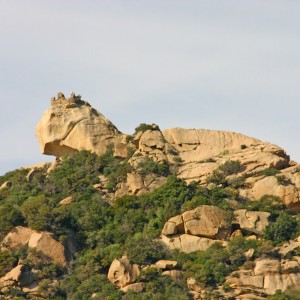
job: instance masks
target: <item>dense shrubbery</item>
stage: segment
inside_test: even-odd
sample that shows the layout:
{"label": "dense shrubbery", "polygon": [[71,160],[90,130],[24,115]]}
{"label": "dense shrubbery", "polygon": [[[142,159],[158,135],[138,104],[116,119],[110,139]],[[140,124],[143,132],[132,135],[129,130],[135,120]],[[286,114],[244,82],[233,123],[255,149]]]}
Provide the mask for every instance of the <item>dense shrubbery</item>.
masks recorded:
{"label": "dense shrubbery", "polygon": [[149,174],[156,174],[160,176],[166,176],[170,174],[169,166],[167,162],[154,162],[154,160],[148,157],[147,157],[140,161],[138,165],[138,167],[137,165],[140,174],[144,177]]}
{"label": "dense shrubbery", "polygon": [[274,222],[271,222],[267,227],[265,233],[265,238],[272,241],[274,245],[276,245],[284,242],[294,238],[299,234],[299,230],[297,221],[290,215],[289,214],[285,212],[281,212]]}
{"label": "dense shrubbery", "polygon": [[240,161],[234,161],[228,160],[223,164],[219,166],[219,170],[224,173],[225,177],[226,176],[239,173],[245,170],[245,167],[241,165]]}
{"label": "dense shrubbery", "polygon": [[[186,254],[175,251],[171,253],[159,242],[158,238],[165,222],[171,217],[201,205],[215,205],[227,211],[230,218],[232,214],[232,199],[239,200],[236,188],[244,185],[244,178],[229,176],[241,172],[243,168],[238,161],[228,161],[212,174],[211,182],[216,183],[210,189],[201,187],[194,183],[188,185],[182,180],[171,174],[167,162],[157,163],[149,158],[144,159],[138,167],[142,175],[154,174],[168,177],[166,184],[150,193],[142,195],[128,195],[118,198],[112,206],[104,201],[98,191],[92,186],[99,181],[99,175],[105,175],[108,179],[108,190],[113,191],[118,183],[126,179],[127,173],[132,170],[126,160],[121,162],[113,157],[113,153],[110,149],[101,157],[83,150],[63,159],[61,164],[47,176],[42,172],[37,172],[30,182],[26,179],[27,170],[17,170],[0,177],[0,184],[6,181],[12,181],[14,186],[0,191],[0,235],[1,239],[11,228],[20,225],[28,226],[37,230],[48,230],[55,233],[61,241],[70,235],[75,236],[79,249],[76,259],[70,265],[67,271],[49,263],[34,265],[32,261],[25,261],[35,267],[40,268],[45,276],[41,288],[49,299],[90,299],[91,293],[95,293],[95,299],[121,299],[121,293],[115,289],[113,285],[107,282],[106,274],[113,259],[126,253],[132,262],[142,265],[151,264],[160,259],[176,259],[180,261],[186,276],[193,276],[205,285],[213,287],[224,282],[225,276],[246,262],[244,252],[251,248],[255,250],[254,257],[271,255],[272,246],[270,241],[256,241],[239,238],[230,241],[228,250],[216,244],[204,252]],[[267,211],[271,213],[271,222],[264,236],[277,244],[294,237],[298,229],[297,220],[293,218],[276,197],[266,196],[259,201],[245,205],[246,209]],[[151,270],[141,274],[140,280],[148,282],[145,292],[139,295],[130,291],[123,299],[175,299],[189,299],[185,285],[180,283],[175,283],[158,272]],[[20,258],[24,259],[28,250],[21,249],[11,254],[0,252],[0,277],[15,266]],[[68,205],[63,206],[58,203],[67,196],[71,196],[76,200]],[[59,286],[52,287],[50,279],[64,274]],[[31,253],[32,258],[35,254],[36,261],[42,260],[38,253]]]}

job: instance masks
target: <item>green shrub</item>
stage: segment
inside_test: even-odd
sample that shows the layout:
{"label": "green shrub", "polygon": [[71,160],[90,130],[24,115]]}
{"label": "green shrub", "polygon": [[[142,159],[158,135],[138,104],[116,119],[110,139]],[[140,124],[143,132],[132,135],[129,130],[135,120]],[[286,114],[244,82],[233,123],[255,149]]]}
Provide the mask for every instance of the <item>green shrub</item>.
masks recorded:
{"label": "green shrub", "polygon": [[209,158],[199,161],[201,163],[212,163],[216,162],[216,160],[212,158]]}
{"label": "green shrub", "polygon": [[297,221],[295,220],[289,215],[285,212],[281,212],[274,222],[269,223],[269,224],[266,229],[264,237],[269,240],[273,242],[274,245],[277,245],[294,238],[297,231]]}
{"label": "green shrub", "polygon": [[274,295],[270,295],[266,298],[269,300],[299,300],[300,291],[286,291],[284,294],[281,290],[277,290]]}
{"label": "green shrub", "polygon": [[27,224],[33,229],[38,230],[51,230],[53,223],[53,217],[52,210],[53,208],[49,200],[43,195],[35,197],[31,197],[26,201],[25,201],[21,207],[21,211],[25,219]]}
{"label": "green shrub", "polygon": [[228,160],[223,164],[219,166],[219,170],[223,172],[225,176],[226,176],[239,173],[245,170],[245,168],[241,163],[240,161],[234,161]]}
{"label": "green shrub", "polygon": [[15,227],[19,225],[23,225],[24,223],[24,218],[20,210],[19,206],[11,204],[12,203],[4,203],[4,204],[0,206],[0,239],[6,235],[8,231]]}
{"label": "green shrub", "polygon": [[273,168],[267,168],[256,174],[258,176],[263,176],[267,177],[268,176],[276,176],[274,175],[278,174],[279,171],[277,169]]}
{"label": "green shrub", "polygon": [[209,248],[205,251],[199,252],[195,252],[190,254],[187,261],[183,264],[183,268],[186,272],[186,276],[196,278],[199,282],[204,284],[207,286],[215,286],[224,282],[227,275],[233,270],[231,266],[229,255],[226,249],[222,247],[219,243],[215,243]]}
{"label": "green shrub", "polygon": [[283,185],[285,186],[290,184],[291,183],[290,180],[291,179],[289,179],[284,175],[279,175],[275,176],[277,180],[278,184]]}
{"label": "green shrub", "polygon": [[127,239],[125,247],[126,254],[131,261],[140,265],[146,265],[154,263],[160,259],[164,259],[166,255],[167,251],[166,246],[159,241],[152,240],[154,239],[141,234],[138,234],[132,238]]}
{"label": "green shrub", "polygon": [[187,201],[183,204],[181,208],[181,212],[185,212],[185,211],[193,209],[201,205],[211,205],[216,206],[225,210],[231,210],[231,206],[229,202],[230,201],[226,201],[231,198],[231,193],[229,189],[221,187],[216,187],[211,189],[203,188],[198,188],[196,192],[196,195],[189,201]]}
{"label": "green shrub", "polygon": [[144,132],[148,130],[159,130],[159,128],[157,125],[156,127],[150,124],[141,123],[138,127],[135,128],[135,134],[141,131]]}
{"label": "green shrub", "polygon": [[232,264],[237,267],[241,266],[246,260],[246,258],[244,254],[245,252],[252,248],[255,250],[257,249],[257,241],[255,240],[248,240],[243,237],[237,237],[235,238],[229,242],[228,246],[228,250],[230,258],[229,258]]}
{"label": "green shrub", "polygon": [[4,276],[4,275],[17,265],[18,261],[17,257],[10,252],[6,251],[1,251],[0,254],[0,277]]}
{"label": "green shrub", "polygon": [[155,161],[151,158],[147,157],[141,161],[139,162],[137,167],[141,175],[144,177],[147,175],[152,173],[161,176],[166,176],[170,174],[169,166],[167,162],[166,161],[160,162],[153,162]]}
{"label": "green shrub", "polygon": [[280,212],[285,210],[287,209],[285,205],[282,202],[281,198],[277,196],[269,195],[265,195],[260,198],[260,199],[256,201],[252,201],[248,202],[246,206],[243,207],[246,208],[251,211],[264,211],[269,212],[273,215],[277,217]]}
{"label": "green shrub", "polygon": [[238,177],[234,177],[228,180],[228,185],[236,189],[243,187],[245,184],[245,178],[242,176],[236,176]]}
{"label": "green shrub", "polygon": [[218,185],[227,186],[228,184],[226,177],[224,173],[218,170],[214,170],[212,174],[211,175],[207,177],[206,181],[209,183],[212,183]]}

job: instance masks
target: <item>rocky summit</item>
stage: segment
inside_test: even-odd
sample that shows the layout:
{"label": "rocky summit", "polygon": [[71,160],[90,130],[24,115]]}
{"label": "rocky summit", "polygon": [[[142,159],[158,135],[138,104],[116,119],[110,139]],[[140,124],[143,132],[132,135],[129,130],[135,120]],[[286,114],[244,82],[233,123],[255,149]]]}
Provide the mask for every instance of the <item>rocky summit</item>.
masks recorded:
{"label": "rocky summit", "polygon": [[176,128],[161,130],[157,124],[140,124],[131,135],[123,133],[79,95],[72,93],[68,99],[59,92],[36,126],[36,134],[42,153],[56,157],[52,163],[42,163],[12,171],[0,177],[0,299],[89,299],[140,300],[228,299],[300,299],[300,165],[292,160],[281,147],[238,133],[203,129],[188,129]]}

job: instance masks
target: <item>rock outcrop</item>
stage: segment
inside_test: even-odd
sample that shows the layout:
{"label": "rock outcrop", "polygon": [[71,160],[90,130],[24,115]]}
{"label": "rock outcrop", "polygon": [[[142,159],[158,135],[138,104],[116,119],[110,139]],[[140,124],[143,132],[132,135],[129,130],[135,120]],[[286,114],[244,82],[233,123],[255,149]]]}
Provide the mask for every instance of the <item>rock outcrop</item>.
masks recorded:
{"label": "rock outcrop", "polygon": [[202,205],[194,209],[187,211],[180,215],[170,218],[164,225],[161,238],[163,243],[170,249],[177,249],[187,253],[197,251],[206,251],[213,243],[218,242],[225,246],[227,245],[227,240],[230,239],[243,236],[254,237],[263,235],[266,228],[269,223],[268,218],[271,213],[256,211],[248,211],[244,209],[237,210],[233,212],[233,218],[223,210],[215,206],[207,205]]}
{"label": "rock outcrop", "polygon": [[20,246],[26,245],[30,248],[34,249],[41,252],[53,262],[65,266],[67,263],[67,257],[72,255],[68,253],[63,245],[55,239],[55,237],[52,233],[44,231],[39,232],[26,227],[18,226],[12,230],[7,234],[3,240],[1,250],[7,250],[14,249]]}
{"label": "rock outcrop", "polygon": [[81,96],[76,96],[73,93],[69,99],[65,98],[63,94],[59,93],[56,98],[51,99],[51,106],[43,115],[36,128],[36,135],[38,139],[42,153],[58,157],[80,150],[88,150],[102,155],[110,145],[114,145],[114,153],[116,157],[127,157],[126,140],[126,136],[120,133],[118,129],[107,119],[100,113],[94,109],[86,102],[81,100]]}
{"label": "rock outcrop", "polygon": [[14,268],[1,278],[0,279],[0,291],[4,292],[8,288],[14,287],[12,288],[18,288],[23,290],[25,289],[29,294],[32,290],[32,286],[36,284],[41,278],[38,270],[33,269],[26,265],[20,264]]}
{"label": "rock outcrop", "polygon": [[[172,128],[161,131],[156,124],[147,125],[145,131],[138,131],[132,136],[121,133],[114,125],[99,112],[92,108],[86,101],[82,101],[80,96],[72,94],[70,98],[65,98],[63,94],[59,93],[56,98],[52,98],[50,108],[45,112],[36,128],[36,133],[42,153],[59,157],[66,154],[85,149],[102,155],[109,147],[113,147],[114,157],[125,158],[129,155],[128,148],[135,151],[128,163],[135,169],[132,173],[128,174],[127,182],[119,183],[114,194],[110,194],[106,197],[110,202],[119,197],[126,194],[139,194],[148,192],[162,184],[164,181],[155,180],[155,182],[141,177],[136,168],[143,159],[150,158],[157,162],[167,161],[170,165],[176,167],[176,173],[178,177],[184,179],[188,183],[194,181],[204,186],[208,185],[207,179],[221,165],[230,160],[239,161],[244,169],[240,175],[246,177],[245,184],[240,190],[241,196],[254,200],[258,200],[262,196],[266,194],[279,196],[285,205],[300,211],[300,167],[291,161],[283,149],[277,146],[239,133],[213,130]],[[280,176],[284,175],[287,179],[283,185],[275,176],[267,176],[261,174],[269,168],[278,170]]]}
{"label": "rock outcrop", "polygon": [[134,264],[132,265],[126,256],[124,256],[120,259],[114,259],[114,260],[111,265],[108,272],[108,280],[112,283],[117,287],[119,288],[123,288],[135,282],[140,273],[140,271],[138,265]]}
{"label": "rock outcrop", "polygon": [[242,270],[234,272],[234,276],[228,276],[226,283],[235,289],[251,289],[265,293],[270,295],[274,294],[278,290],[284,291],[291,290],[296,290],[300,289],[300,273],[298,272],[300,265],[299,263],[300,259],[291,261],[284,260],[280,261],[278,259],[270,258],[261,258],[254,261],[255,265],[254,269],[246,270]]}
{"label": "rock outcrop", "polygon": [[4,182],[0,187],[0,190],[7,189],[5,188],[10,188],[12,186],[12,182],[8,181]]}
{"label": "rock outcrop", "polygon": [[203,251],[205,250],[217,241],[223,243],[222,241],[229,237],[232,231],[230,219],[226,213],[226,212],[219,208],[214,206],[202,205],[193,210],[187,211],[181,215],[170,218],[165,224],[162,233],[162,241],[171,249],[177,249],[184,252]]}
{"label": "rock outcrop", "polygon": [[244,230],[252,232],[256,234],[262,235],[264,232],[266,228],[269,223],[268,219],[271,213],[265,212],[252,211],[248,211],[245,209],[235,210],[234,213],[235,221],[233,221],[233,224],[239,224],[240,228]]}

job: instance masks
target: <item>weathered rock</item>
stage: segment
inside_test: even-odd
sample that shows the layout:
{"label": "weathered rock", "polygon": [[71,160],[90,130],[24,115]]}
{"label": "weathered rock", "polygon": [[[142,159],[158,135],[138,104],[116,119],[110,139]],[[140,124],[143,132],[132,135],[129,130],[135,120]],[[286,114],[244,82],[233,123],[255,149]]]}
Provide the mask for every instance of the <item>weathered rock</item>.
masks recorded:
{"label": "weathered rock", "polygon": [[242,231],[238,229],[239,230],[235,230],[231,235],[230,238],[233,239],[239,237],[243,237],[243,235]]}
{"label": "weathered rock", "polygon": [[225,212],[221,209],[217,207],[213,206],[206,205],[202,205],[193,210],[188,211],[182,214],[183,222],[184,220],[185,232],[188,234],[204,237],[215,239],[226,239],[231,232],[231,224],[229,219]]}
{"label": "weathered rock", "polygon": [[245,209],[242,209],[234,211],[234,215],[235,219],[232,224],[239,224],[241,229],[242,229],[253,232],[257,234],[263,234],[266,228],[269,223],[268,220],[269,215],[270,217],[270,213],[266,212],[254,211],[248,211]]}
{"label": "weathered rock", "polygon": [[4,239],[2,243],[2,248],[10,249],[14,249],[20,246],[24,245],[28,245],[29,248],[33,248],[43,253],[47,257],[57,264],[66,265],[67,262],[65,250],[64,246],[55,239],[53,234],[49,232],[44,231],[38,232],[29,228],[18,226],[9,232]]}
{"label": "weathered rock", "polygon": [[173,146],[179,153],[181,158],[186,162],[198,161],[210,158],[219,154],[225,151],[235,152],[241,150],[241,145],[249,146],[252,144],[258,144],[260,141],[256,139],[237,133],[223,131],[219,131],[199,129],[190,129],[174,128],[172,129],[164,130],[163,135],[166,141]]}
{"label": "weathered rock", "polygon": [[74,202],[76,200],[71,196],[65,198],[58,203],[61,205],[68,205]]}
{"label": "weathered rock", "polygon": [[271,295],[275,293],[277,291],[275,290],[280,290],[284,292],[288,290],[299,290],[300,288],[300,273],[292,273],[290,274],[269,274],[265,276],[264,283],[264,288],[266,292],[266,293]]}
{"label": "weathered rock", "polygon": [[133,283],[126,286],[120,289],[121,291],[125,293],[129,291],[130,290],[131,290],[137,293],[141,293],[144,289],[145,287],[145,283],[143,282],[139,282],[137,283]]}
{"label": "weathered rock", "polygon": [[187,285],[189,289],[196,292],[200,292],[205,289],[205,285],[204,284],[199,282],[194,278],[193,279],[192,277],[187,279]]}
{"label": "weathered rock", "polygon": [[8,181],[4,182],[0,187],[0,190],[7,189],[5,188],[10,188],[12,186],[12,182]]}
{"label": "weathered rock", "polygon": [[138,265],[134,264],[133,265],[131,264],[126,256],[124,256],[120,259],[114,259],[114,260],[111,265],[108,272],[108,280],[116,286],[116,287],[121,288],[125,287],[129,284],[134,283],[137,277],[139,276],[140,272]]}
{"label": "weathered rock", "polygon": [[162,235],[162,242],[170,249],[177,249],[183,252],[188,253],[196,251],[204,251],[206,250],[212,245],[216,242],[223,244],[223,241],[209,239],[207,238],[190,235],[186,234],[181,235],[168,237],[164,235]]}
{"label": "weathered rock", "polygon": [[263,300],[267,298],[259,296],[258,295],[252,294],[251,294],[248,293],[246,294],[239,295],[234,298],[237,300]]}
{"label": "weathered rock", "polygon": [[293,240],[291,240],[285,243],[279,248],[278,252],[283,256],[297,248],[300,247],[300,236]]}
{"label": "weathered rock", "polygon": [[142,134],[139,140],[139,147],[140,151],[145,152],[150,152],[155,149],[158,149],[163,150],[165,145],[164,137],[163,136],[160,130],[148,130],[143,133]]}
{"label": "weathered rock", "polygon": [[54,236],[52,233],[46,232],[33,232],[30,237],[28,244],[29,248],[34,248],[38,251],[42,252],[44,255],[48,257],[54,262],[61,265],[66,265],[67,261],[65,253],[65,249],[63,245],[56,240],[55,241]]}
{"label": "weathered rock", "polygon": [[262,196],[267,194],[277,196],[281,198],[284,204],[290,207],[296,206],[298,205],[300,196],[299,197],[299,192],[294,185],[290,184],[286,185],[282,185],[278,183],[278,181],[275,176],[268,176],[256,182],[253,187],[251,192],[254,198],[257,199],[261,198]]}
{"label": "weathered rock", "polygon": [[281,274],[294,273],[298,271],[296,270],[300,270],[300,258],[299,256],[297,261],[297,257],[293,257],[294,260],[282,260],[281,263],[280,268]]}
{"label": "weathered rock", "polygon": [[254,274],[257,275],[275,274],[279,272],[280,263],[278,260],[269,258],[262,258],[264,259],[259,259],[255,260],[255,263]]}
{"label": "weathered rock", "polygon": [[202,205],[193,210],[187,211],[180,215],[171,218],[166,222],[162,231],[162,234],[167,236],[184,233],[188,234],[188,235],[205,237],[213,239],[226,239],[231,232],[231,224],[229,219],[226,213],[221,209],[217,207],[208,205]]}
{"label": "weathered rock", "polygon": [[4,276],[5,277],[0,278],[0,286],[1,288],[9,286],[17,285],[22,287],[27,286],[28,286],[39,279],[39,272],[36,270],[32,270],[29,266],[20,264],[14,268]]}
{"label": "weathered rock", "polygon": [[163,272],[162,273],[163,276],[167,276],[171,278],[174,282],[178,283],[182,282],[184,277],[183,276],[182,272],[178,270],[167,270]]}
{"label": "weathered rock", "polygon": [[173,260],[160,260],[156,262],[155,265],[156,266],[161,269],[164,270],[169,270],[175,268],[178,264],[178,262]]}
{"label": "weathered rock", "polygon": [[42,300],[45,296],[40,291],[39,287],[39,283],[40,282],[36,281],[26,286],[22,287],[23,292],[24,292],[32,297],[34,297],[35,300],[37,296],[37,299],[42,298]]}
{"label": "weathered rock", "polygon": [[134,193],[132,194],[137,194],[138,192],[144,188],[144,184],[143,179],[141,175],[137,173],[128,173],[127,176],[127,184],[129,192]]}
{"label": "weathered rock", "polygon": [[228,279],[227,279],[226,283],[230,285],[232,287],[247,287],[252,288],[263,289],[264,287],[264,276],[262,275],[247,275],[243,274],[238,277],[232,277]]}
{"label": "weathered rock", "polygon": [[36,128],[36,134],[43,154],[52,155],[59,157],[79,150],[88,150],[99,154],[103,154],[111,144],[114,144],[115,156],[120,157],[127,157],[125,136],[119,132],[117,128],[99,112],[94,109],[86,102],[81,100],[79,96],[72,95],[68,100],[60,93],[57,99],[51,100],[51,107],[45,112]]}
{"label": "weathered rock", "polygon": [[253,257],[254,253],[255,253],[255,249],[254,248],[250,248],[250,249],[245,252],[244,251],[244,256],[248,259],[252,257]]}
{"label": "weathered rock", "polygon": [[4,238],[2,243],[2,247],[5,247],[13,249],[19,246],[22,246],[27,244],[31,235],[34,231],[32,229],[25,227],[21,226],[17,226],[8,233]]}
{"label": "weathered rock", "polygon": [[162,234],[165,235],[170,235],[181,234],[185,233],[184,227],[184,223],[181,215],[170,218],[167,222],[166,222],[162,231]]}
{"label": "weathered rock", "polygon": [[37,168],[31,168],[33,169],[29,170],[28,174],[26,176],[27,181],[30,182],[33,180],[34,176],[42,172],[41,171],[41,170]]}

